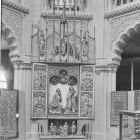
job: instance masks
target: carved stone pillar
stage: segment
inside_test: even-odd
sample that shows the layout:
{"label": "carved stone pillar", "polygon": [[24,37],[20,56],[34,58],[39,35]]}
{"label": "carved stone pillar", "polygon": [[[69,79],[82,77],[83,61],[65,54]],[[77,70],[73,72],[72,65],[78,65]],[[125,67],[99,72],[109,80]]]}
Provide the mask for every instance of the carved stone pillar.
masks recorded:
{"label": "carved stone pillar", "polygon": [[[23,137],[27,137],[28,133],[30,133],[32,131],[31,128],[30,112],[31,108],[31,68],[32,68],[30,63],[21,63],[13,62],[14,70],[14,89],[19,89],[17,90],[22,91],[20,96],[19,97],[19,110],[20,114],[19,123],[19,135],[21,134],[25,136]],[[23,132],[26,132],[24,135]],[[22,103],[24,104],[21,104]]]}
{"label": "carved stone pillar", "polygon": [[105,139],[103,140],[109,140],[108,137],[108,132],[110,128],[110,92],[116,90],[116,75],[117,65],[99,65],[101,66],[96,66],[96,70],[95,71],[96,75],[95,82],[96,80],[95,87],[95,92],[96,90],[95,99],[95,119],[93,125],[92,132],[92,139],[99,140]]}

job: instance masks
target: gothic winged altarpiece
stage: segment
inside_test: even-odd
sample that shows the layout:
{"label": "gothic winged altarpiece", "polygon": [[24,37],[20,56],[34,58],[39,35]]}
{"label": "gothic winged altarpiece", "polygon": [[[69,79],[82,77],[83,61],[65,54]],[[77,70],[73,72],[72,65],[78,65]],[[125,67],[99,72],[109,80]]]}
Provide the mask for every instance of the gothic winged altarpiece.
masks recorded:
{"label": "gothic winged altarpiece", "polygon": [[32,26],[32,60],[33,64],[32,79],[32,119],[42,120],[46,121],[47,126],[43,133],[49,136],[55,137],[56,136],[75,136],[82,135],[82,128],[85,124],[81,121],[84,119],[86,123],[87,122],[94,118],[94,82],[95,46],[95,38],[91,38],[88,28],[92,19],[91,15],[82,14],[76,15],[74,10],[74,14],[68,13],[66,16],[66,4],[64,0],[63,8],[63,12],[55,13],[56,8],[53,8],[53,12],[47,13],[43,12],[41,16],[41,24]]}

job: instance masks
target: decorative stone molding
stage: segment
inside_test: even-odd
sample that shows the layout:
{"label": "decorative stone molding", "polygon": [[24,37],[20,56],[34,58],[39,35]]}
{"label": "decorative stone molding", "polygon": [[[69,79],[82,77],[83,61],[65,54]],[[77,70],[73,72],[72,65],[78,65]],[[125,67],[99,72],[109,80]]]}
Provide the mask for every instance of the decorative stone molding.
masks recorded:
{"label": "decorative stone molding", "polygon": [[13,62],[12,63],[14,67],[14,69],[16,69],[21,70],[19,69],[26,70],[31,70],[32,68],[32,64],[30,63],[26,63],[22,61],[18,60]]}
{"label": "decorative stone molding", "polygon": [[[92,14],[87,13],[89,14],[85,13],[78,13],[77,15],[76,13],[76,18],[74,19],[79,20],[84,20],[88,21],[93,20],[93,18]],[[41,16],[44,18],[54,19],[53,18],[53,12],[42,12]],[[69,20],[73,20],[74,18],[74,14],[72,13],[67,13],[66,18]],[[55,13],[55,17],[56,19],[60,19],[62,16],[62,12],[60,13]]]}
{"label": "decorative stone molding", "polygon": [[115,73],[117,71],[118,67],[118,65],[112,64],[107,64],[109,65],[105,65],[95,66],[95,72],[96,74],[100,74],[102,72],[110,72]]}
{"label": "decorative stone molding", "polygon": [[127,48],[127,42],[133,35],[134,34],[140,31],[140,22],[135,23],[134,25],[132,25],[126,30],[122,33],[120,35],[116,41],[114,42],[111,55],[112,55],[111,58],[112,56],[112,61],[119,65],[121,60],[121,55],[123,52],[123,50],[126,46]]}
{"label": "decorative stone molding", "polygon": [[2,0],[2,7],[4,5],[5,6],[13,9],[24,14],[29,14],[29,9],[23,6],[19,3],[14,2],[10,0]]}
{"label": "decorative stone molding", "polygon": [[140,2],[132,2],[134,3],[129,3],[127,6],[127,4],[116,8],[110,11],[105,13],[105,18],[111,18],[126,14],[127,13],[128,13],[140,10]]}
{"label": "decorative stone molding", "polygon": [[10,58],[13,57],[18,57],[19,56],[18,45],[16,37],[13,33],[12,29],[11,28],[7,26],[2,22],[2,29],[1,27],[2,34],[2,38],[6,41],[8,45],[8,49],[10,49],[10,55],[9,53]]}

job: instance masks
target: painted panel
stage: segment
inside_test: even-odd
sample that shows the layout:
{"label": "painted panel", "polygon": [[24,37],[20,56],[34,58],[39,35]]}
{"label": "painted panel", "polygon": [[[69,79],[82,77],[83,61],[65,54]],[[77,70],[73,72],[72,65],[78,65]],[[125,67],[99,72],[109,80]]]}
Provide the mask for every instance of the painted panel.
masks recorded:
{"label": "painted panel", "polygon": [[94,66],[90,65],[85,65],[81,66],[80,74],[81,72],[80,79],[80,106],[79,104],[80,108],[80,117],[82,118],[93,119],[94,117],[94,111],[95,113],[94,106]]}
{"label": "painted panel", "polygon": [[87,118],[93,118],[94,109],[93,100],[94,100],[93,97],[93,92],[81,92],[80,101],[80,117]]}
{"label": "painted panel", "polygon": [[16,113],[18,113],[18,92],[17,90],[13,90],[1,89],[0,92],[0,136],[2,136],[10,138],[17,138],[18,136],[18,121],[16,117]]}
{"label": "painted panel", "polygon": [[47,110],[46,106],[47,100],[46,96],[47,86],[47,65],[45,64],[41,64],[35,63],[33,64],[33,68],[32,85],[32,118],[46,118],[47,116]]}
{"label": "painted panel", "polygon": [[52,65],[50,66],[49,67],[49,75],[48,81],[49,89],[48,87],[49,98],[48,96],[49,110],[48,108],[49,115],[56,116],[61,116],[63,113],[63,116],[70,116],[77,115],[78,111],[78,98],[79,80],[79,67],[77,66],[65,66],[61,65],[61,66]]}
{"label": "painted panel", "polygon": [[[113,91],[115,92],[111,92],[111,123],[110,121],[111,126],[119,126],[119,110],[127,110],[128,108],[128,91]],[[123,126],[127,126],[128,120],[126,119],[128,118],[124,119],[123,124]]]}

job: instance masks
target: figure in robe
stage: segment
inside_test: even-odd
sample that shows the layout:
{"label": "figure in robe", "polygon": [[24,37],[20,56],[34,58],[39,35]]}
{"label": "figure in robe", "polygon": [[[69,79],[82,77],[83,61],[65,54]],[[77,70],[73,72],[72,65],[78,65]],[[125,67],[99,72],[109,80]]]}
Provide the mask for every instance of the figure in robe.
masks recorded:
{"label": "figure in robe", "polygon": [[49,133],[49,135],[56,135],[56,126],[53,126],[55,125],[51,122]]}
{"label": "figure in robe", "polygon": [[63,136],[67,136],[68,134],[68,125],[66,121],[63,127]]}
{"label": "figure in robe", "polygon": [[75,112],[77,107],[76,102],[76,93],[75,89],[71,86],[69,88],[69,92],[67,96],[67,101],[65,109],[65,112],[71,112],[69,111]]}
{"label": "figure in robe", "polygon": [[50,112],[55,113],[61,113],[62,109],[62,97],[61,90],[59,88],[56,90],[56,94],[54,94],[52,101],[50,105]]}
{"label": "figure in robe", "polygon": [[68,48],[67,44],[68,46],[67,37],[65,34],[62,40],[61,53],[61,60],[62,62],[66,62],[67,60],[68,53],[68,49],[67,46]]}
{"label": "figure in robe", "polygon": [[75,135],[76,133],[76,128],[75,121],[72,121],[72,125],[71,129],[72,131],[72,135]]}
{"label": "figure in robe", "polygon": [[83,36],[82,49],[82,60],[83,62],[87,62],[88,60],[88,53],[89,49],[88,42],[86,38],[86,32],[84,36]]}

